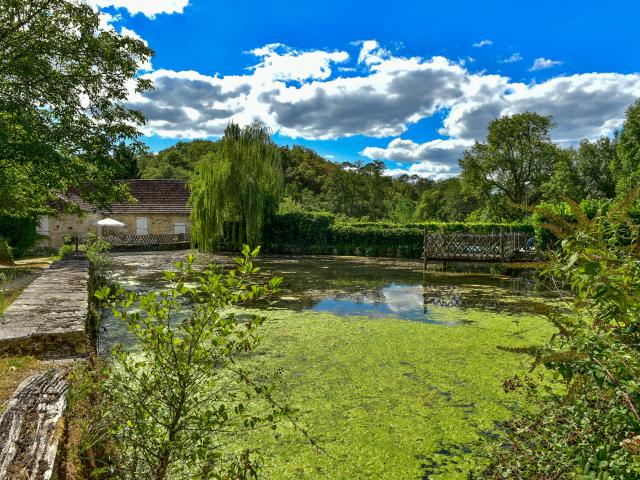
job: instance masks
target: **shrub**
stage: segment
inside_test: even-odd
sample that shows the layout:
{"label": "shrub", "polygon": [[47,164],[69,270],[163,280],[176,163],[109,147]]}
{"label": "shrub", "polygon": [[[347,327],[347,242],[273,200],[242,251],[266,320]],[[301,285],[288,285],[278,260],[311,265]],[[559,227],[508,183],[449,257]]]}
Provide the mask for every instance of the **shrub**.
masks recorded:
{"label": "shrub", "polygon": [[[236,269],[222,275],[213,264],[201,275],[192,271],[193,257],[177,264],[178,271],[164,273],[171,288],[141,296],[118,288],[113,298],[108,286],[95,293],[100,300],[110,298],[115,314],[124,320],[139,343],[139,352],[133,354],[121,348],[114,349],[114,363],[104,390],[108,398],[110,433],[117,446],[117,458],[112,466],[116,478],[129,479],[152,478],[158,480],[173,478],[256,478],[256,461],[251,451],[238,451],[235,435],[259,426],[275,426],[276,420],[291,412],[287,406],[277,404],[271,396],[272,386],[256,379],[257,375],[240,367],[235,360],[237,356],[252,350],[257,341],[257,330],[264,318],[255,316],[243,321],[224,310],[238,303],[265,296],[277,290],[281,279],[274,278],[264,284],[253,281],[257,268],[252,264],[258,252],[245,247]],[[186,302],[192,305],[188,315],[183,314]]]}
{"label": "shrub", "polygon": [[15,258],[20,258],[26,255],[29,249],[39,237],[36,231],[36,219],[26,218],[0,217],[0,237],[4,236],[13,250],[13,254]]}
{"label": "shrub", "polygon": [[532,355],[534,368],[543,364],[547,369],[543,380],[514,378],[505,383],[505,390],[523,390],[529,407],[505,423],[499,444],[489,450],[488,467],[483,470],[480,478],[613,479],[629,480],[640,478],[640,354],[638,348],[640,341],[640,245],[637,241],[640,230],[628,217],[630,198],[609,206],[607,213],[600,212],[590,219],[586,211],[575,204],[566,203],[576,223],[562,222],[548,227],[562,241],[561,248],[554,253],[552,265],[547,273],[571,288],[575,294],[575,302],[570,311],[554,311],[549,318],[558,331],[545,346],[513,350]]}
{"label": "shrub", "polygon": [[12,250],[7,241],[7,240],[0,236],[0,264],[13,264],[13,257]]}

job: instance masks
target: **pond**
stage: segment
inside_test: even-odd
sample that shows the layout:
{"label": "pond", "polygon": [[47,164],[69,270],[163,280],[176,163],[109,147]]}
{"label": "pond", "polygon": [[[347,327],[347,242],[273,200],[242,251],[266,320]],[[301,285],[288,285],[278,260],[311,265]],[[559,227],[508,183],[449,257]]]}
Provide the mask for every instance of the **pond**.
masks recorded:
{"label": "pond", "polygon": [[[282,379],[279,390],[299,409],[300,422],[332,456],[318,454],[295,429],[283,426],[276,435],[257,431],[250,445],[259,445],[264,459],[264,478],[328,478],[332,479],[399,478],[445,479],[466,478],[466,472],[474,460],[473,452],[483,437],[495,435],[501,421],[520,406],[518,396],[503,393],[501,383],[515,374],[525,373],[527,359],[498,350],[497,346],[521,346],[540,343],[553,332],[541,315],[557,302],[555,294],[544,289],[531,273],[513,277],[472,272],[464,273],[423,272],[420,261],[351,257],[298,256],[264,256],[257,261],[265,276],[276,275],[284,277],[283,288],[277,298],[242,310],[267,316],[261,346],[247,362],[253,362],[264,372],[277,372]],[[162,272],[189,252],[111,253],[115,263],[114,276],[124,287],[142,292],[163,287]],[[99,336],[99,351],[106,352],[116,343],[133,344],[122,322],[106,313]],[[231,267],[233,258],[223,255],[198,255],[197,262],[203,265],[211,261]]]}

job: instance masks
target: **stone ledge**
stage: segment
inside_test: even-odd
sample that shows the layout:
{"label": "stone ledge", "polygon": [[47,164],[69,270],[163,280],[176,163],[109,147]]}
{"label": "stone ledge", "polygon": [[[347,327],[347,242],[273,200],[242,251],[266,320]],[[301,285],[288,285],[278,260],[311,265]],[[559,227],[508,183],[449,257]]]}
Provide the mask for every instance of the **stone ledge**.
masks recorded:
{"label": "stone ledge", "polygon": [[83,355],[89,352],[90,346],[86,330],[86,322],[89,311],[88,293],[89,263],[85,257],[73,255],[53,264],[31,283],[14,303],[7,308],[0,320],[0,353],[27,354],[40,357],[55,358]]}

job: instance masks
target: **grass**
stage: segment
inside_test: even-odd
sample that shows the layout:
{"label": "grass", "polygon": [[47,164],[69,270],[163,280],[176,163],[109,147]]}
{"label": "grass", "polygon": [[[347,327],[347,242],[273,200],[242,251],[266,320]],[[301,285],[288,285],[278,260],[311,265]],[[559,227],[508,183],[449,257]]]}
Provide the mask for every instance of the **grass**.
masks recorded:
{"label": "grass", "polygon": [[8,400],[13,394],[21,382],[31,375],[47,368],[44,363],[30,356],[24,356],[12,355],[10,356],[0,356],[0,412],[3,412]]}
{"label": "grass", "polygon": [[463,479],[474,460],[472,453],[481,437],[495,433],[497,423],[507,417],[512,409],[518,408],[516,395],[502,393],[502,381],[526,368],[523,357],[497,350],[496,346],[519,346],[542,342],[552,331],[541,317],[445,309],[441,313],[453,320],[469,321],[452,327],[391,319],[348,318],[310,312],[268,311],[261,346],[245,361],[256,364],[262,372],[279,372],[282,379],[280,390],[299,410],[298,417],[301,424],[330,455],[318,453],[301,434],[285,422],[276,432],[256,432],[249,442],[254,448],[257,444],[264,459],[264,479],[411,479]]}

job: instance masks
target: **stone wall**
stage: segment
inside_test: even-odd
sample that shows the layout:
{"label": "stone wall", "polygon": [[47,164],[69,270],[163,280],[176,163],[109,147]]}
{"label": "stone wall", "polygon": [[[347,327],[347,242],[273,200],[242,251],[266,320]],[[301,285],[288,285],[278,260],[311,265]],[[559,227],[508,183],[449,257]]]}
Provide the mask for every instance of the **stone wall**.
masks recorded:
{"label": "stone wall", "polygon": [[78,235],[80,238],[88,233],[97,233],[95,222],[105,217],[99,213],[87,213],[85,212],[81,215],[75,214],[61,213],[55,216],[48,216],[49,232],[47,236],[38,240],[37,245],[41,247],[56,249],[64,244],[64,238],[69,236]]}
{"label": "stone wall", "polygon": [[[94,223],[106,217],[99,213],[85,213],[81,215],[61,213],[56,216],[49,216],[49,233],[47,237],[38,241],[38,246],[56,249],[63,245],[65,237],[76,235],[81,237],[89,233],[97,234],[97,227]],[[110,217],[123,223],[127,227],[112,228],[103,228],[103,234],[110,235],[129,234],[133,235],[137,234],[137,217],[147,217],[147,234],[154,235],[175,234],[175,223],[186,223],[186,231],[189,232],[191,228],[191,223],[186,215],[160,214],[143,214],[130,215],[112,215]]]}
{"label": "stone wall", "polygon": [[137,218],[142,217],[147,217],[147,234],[152,235],[163,235],[175,233],[175,223],[182,223],[186,224],[187,231],[190,231],[191,224],[187,215],[159,214],[148,214],[118,215],[111,215],[112,218],[126,224],[126,227],[114,228],[105,229],[103,233],[112,235],[125,234],[129,234],[134,235],[138,234],[137,229]]}
{"label": "stone wall", "polygon": [[89,313],[89,262],[83,255],[68,255],[64,260],[54,263],[40,274],[4,312],[0,319],[0,354],[22,354],[50,358],[61,358],[87,355],[91,348],[90,340],[86,333],[86,324]]}

